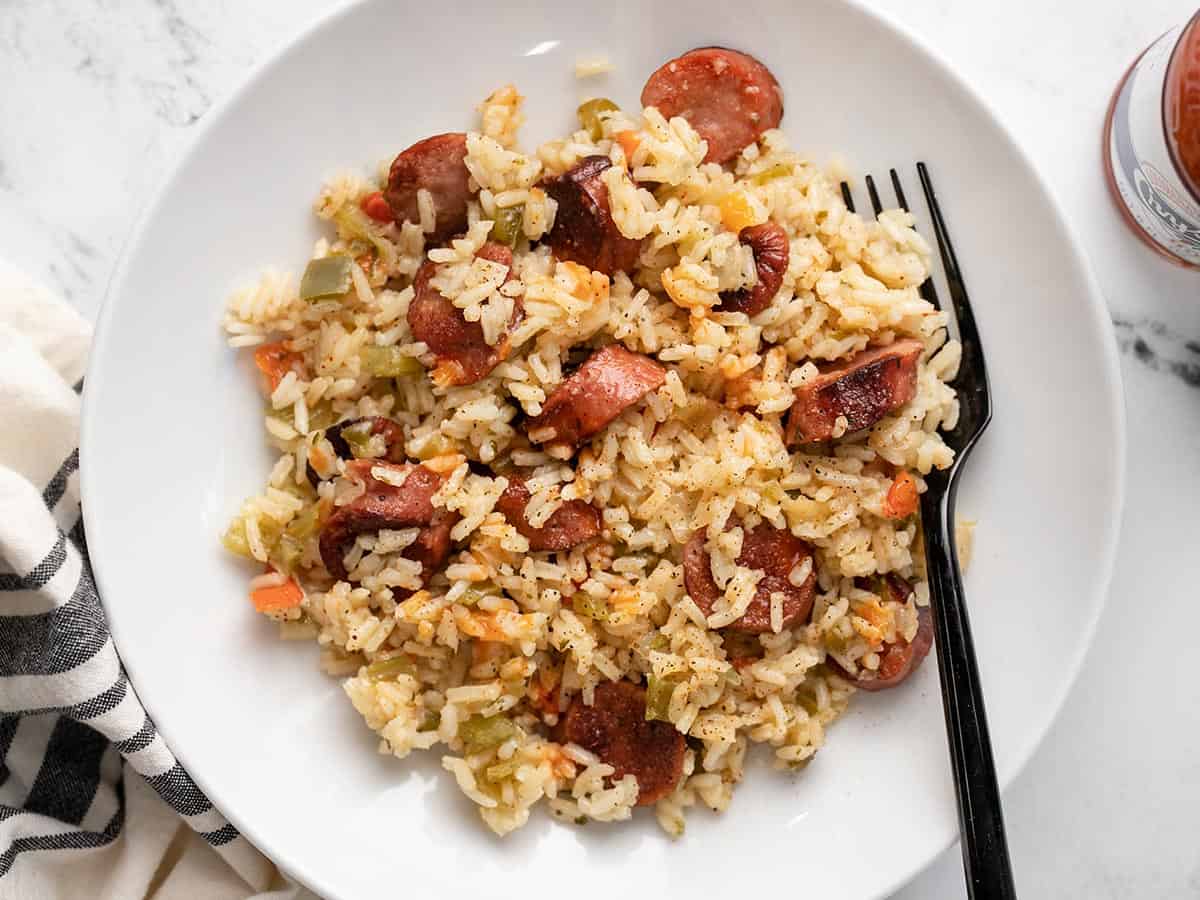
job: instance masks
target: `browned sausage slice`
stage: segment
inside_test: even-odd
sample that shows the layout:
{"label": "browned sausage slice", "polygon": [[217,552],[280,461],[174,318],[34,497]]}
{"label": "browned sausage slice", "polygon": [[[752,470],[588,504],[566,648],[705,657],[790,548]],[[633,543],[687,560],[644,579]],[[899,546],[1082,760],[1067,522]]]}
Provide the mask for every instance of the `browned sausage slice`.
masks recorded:
{"label": "browned sausage slice", "polygon": [[567,550],[599,535],[601,528],[601,519],[599,511],[586,501],[578,499],[563,502],[539,529],[533,526],[525,518],[525,509],[532,495],[520,474],[513,472],[506,474],[509,484],[494,507],[528,540],[531,551],[558,551]]}
{"label": "browned sausage slice", "polygon": [[667,119],[677,116],[684,117],[707,143],[706,162],[724,163],[736,156],[765,131],[778,125],[783,115],[782,91],[778,83],[766,66],[747,54],[719,47],[707,47],[692,50],[665,64],[650,76],[641,94],[642,106],[655,106]]}
{"label": "browned sausage slice", "polygon": [[[786,530],[778,529],[763,521],[756,528],[744,531],[742,550],[736,561],[739,566],[764,570],[764,575],[758,583],[755,595],[745,613],[727,627],[732,630],[753,633],[771,632],[771,595],[777,591],[783,594],[783,629],[803,622],[810,615],[814,601],[816,582],[815,566],[801,585],[793,585],[789,579],[791,571],[812,555],[809,545]],[[683,558],[685,585],[688,593],[706,616],[710,615],[715,604],[723,593],[713,578],[710,557],[704,548],[706,538],[705,529],[699,529],[685,545]]]}
{"label": "browned sausage slice", "polygon": [[[398,464],[364,459],[347,463],[347,475],[365,485],[366,491],[353,501],[336,509],[322,528],[319,540],[320,553],[326,569],[337,579],[347,579],[343,557],[350,542],[359,534],[388,529],[398,529],[422,526],[416,542],[406,549],[404,556],[422,562],[424,577],[428,579],[449,554],[450,532],[458,516],[433,506],[432,498],[445,478],[422,465]],[[375,478],[371,473],[376,466],[407,474],[399,487]]]}
{"label": "browned sausage slice", "polygon": [[789,262],[790,248],[786,233],[782,227],[771,221],[760,225],[744,228],[739,234],[740,241],[750,246],[754,254],[757,282],[753,287],[723,294],[717,310],[723,312],[741,312],[752,317],[768,306],[780,288]]}
{"label": "browned sausage slice", "polygon": [[541,414],[527,421],[527,432],[535,443],[565,444],[576,446],[599,432],[624,411],[665,382],[666,370],[652,359],[614,344],[594,352],[582,366],[554,390],[544,403]]}
{"label": "browned sausage slice", "polygon": [[[433,287],[430,282],[436,271],[436,264],[427,260],[419,269],[414,280],[414,294],[406,319],[415,338],[426,343],[439,361],[431,376],[438,385],[466,385],[479,381],[510,353],[511,347],[507,334],[495,346],[487,345],[480,322],[467,322],[462,311]],[[481,247],[476,256],[508,266],[508,280],[512,278],[512,250],[504,245],[488,242]],[[523,318],[523,305],[520,298],[515,298],[509,325],[510,332]]]}
{"label": "browned sausage slice", "polygon": [[[918,619],[918,629],[911,642],[900,641],[886,644],[880,654],[880,663],[876,672],[861,670],[857,677],[849,675],[836,661],[829,659],[828,664],[843,677],[852,682],[861,689],[872,692],[892,688],[906,680],[920,665],[931,649],[934,639],[934,632],[931,609],[926,607],[917,607]],[[888,574],[885,579],[889,599],[899,603],[906,603],[913,590],[907,581],[894,574]]]}
{"label": "browned sausage slice", "polygon": [[785,438],[789,444],[829,440],[833,438],[837,417],[844,416],[848,423],[846,434],[867,428],[911,400],[916,391],[917,363],[923,349],[921,342],[914,339],[903,339],[885,347],[867,348],[848,361],[825,368],[817,378],[795,390],[796,399],[789,413]]}
{"label": "browned sausage slice", "polygon": [[601,173],[613,165],[607,156],[590,156],[583,159],[563,175],[547,179],[542,186],[558,205],[553,226],[545,238],[557,259],[574,261],[591,269],[609,275],[618,270],[632,270],[637,260],[641,242],[625,237],[619,230],[611,214],[608,189],[601,179]]}
{"label": "browned sausage slice", "polygon": [[681,776],[686,745],[684,737],[671,723],[645,720],[645,689],[626,681],[602,683],[595,688],[592,706],[586,706],[578,695],[572,702],[559,729],[561,741],[578,744],[614,768],[613,780],[619,780],[630,773],[636,778],[639,788],[637,806],[650,805],[667,796],[674,790]]}
{"label": "browned sausage slice", "polygon": [[392,164],[384,196],[397,222],[420,222],[417,194],[421,188],[430,192],[435,211],[435,231],[428,237],[437,243],[467,229],[467,206],[471,195],[468,171],[464,162],[467,151],[465,133],[446,133],[427,138],[414,144],[399,154]]}

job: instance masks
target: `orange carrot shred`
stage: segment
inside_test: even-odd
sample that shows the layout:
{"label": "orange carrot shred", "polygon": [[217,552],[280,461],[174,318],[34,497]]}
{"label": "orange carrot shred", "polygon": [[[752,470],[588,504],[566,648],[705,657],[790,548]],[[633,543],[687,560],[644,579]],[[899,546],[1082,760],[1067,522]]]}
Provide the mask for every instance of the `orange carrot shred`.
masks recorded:
{"label": "orange carrot shred", "polygon": [[261,587],[251,591],[250,598],[256,610],[264,613],[277,612],[293,608],[300,605],[304,596],[302,589],[294,579],[290,579],[282,584]]}
{"label": "orange carrot shred", "polygon": [[640,143],[637,132],[632,130],[624,130],[613,135],[622,148],[627,162],[631,160],[634,153]]}
{"label": "orange carrot shred", "polygon": [[254,352],[254,360],[257,367],[268,379],[271,391],[275,389],[288,371],[296,369],[302,364],[302,356],[286,349],[284,342],[280,342],[260,345]]}
{"label": "orange carrot shred", "polygon": [[916,479],[908,472],[903,470],[898,473],[888,491],[883,506],[884,516],[895,519],[903,519],[915,513],[918,509],[919,497]]}

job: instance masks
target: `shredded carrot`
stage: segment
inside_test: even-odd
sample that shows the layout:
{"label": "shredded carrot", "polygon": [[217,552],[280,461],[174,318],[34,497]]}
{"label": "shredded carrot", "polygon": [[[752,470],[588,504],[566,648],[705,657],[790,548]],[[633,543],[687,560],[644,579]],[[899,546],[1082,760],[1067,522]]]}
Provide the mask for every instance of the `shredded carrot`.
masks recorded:
{"label": "shredded carrot", "polygon": [[275,389],[288,371],[299,368],[303,361],[300,355],[286,349],[283,341],[261,345],[254,351],[254,360],[257,367],[268,379],[271,391]]}
{"label": "shredded carrot", "polygon": [[576,771],[575,763],[564,753],[560,745],[549,743],[544,745],[544,758],[550,765],[553,775],[558,778],[569,778],[574,776]]}
{"label": "shredded carrot", "polygon": [[909,472],[902,470],[895,478],[887,493],[883,506],[884,516],[895,519],[903,519],[915,513],[918,509],[919,497],[916,480]]}
{"label": "shredded carrot", "polygon": [[360,202],[360,208],[368,217],[377,222],[384,224],[394,222],[394,216],[389,204],[379,191],[365,195]]}
{"label": "shredded carrot", "polygon": [[536,677],[530,681],[527,689],[531,705],[540,713],[544,715],[558,715],[558,692],[560,677],[558,671],[543,668],[538,670]]}
{"label": "shredded carrot", "polygon": [[460,632],[483,642],[504,642],[510,639],[497,621],[498,612],[467,612],[456,617],[458,627]]}
{"label": "shredded carrot", "polygon": [[738,234],[742,229],[759,223],[759,218],[745,194],[740,191],[734,191],[722,198],[719,205],[722,222],[726,229]]}
{"label": "shredded carrot", "polygon": [[376,254],[373,249],[356,257],[355,262],[368,278],[372,276],[376,259]]}
{"label": "shredded carrot", "polygon": [[290,578],[282,584],[261,587],[250,592],[250,598],[256,610],[265,613],[278,612],[299,606],[304,597],[303,591],[294,579]]}
{"label": "shredded carrot", "polygon": [[618,132],[613,136],[621,147],[625,156],[627,163],[631,161],[634,153],[641,142],[636,131],[630,130]]}

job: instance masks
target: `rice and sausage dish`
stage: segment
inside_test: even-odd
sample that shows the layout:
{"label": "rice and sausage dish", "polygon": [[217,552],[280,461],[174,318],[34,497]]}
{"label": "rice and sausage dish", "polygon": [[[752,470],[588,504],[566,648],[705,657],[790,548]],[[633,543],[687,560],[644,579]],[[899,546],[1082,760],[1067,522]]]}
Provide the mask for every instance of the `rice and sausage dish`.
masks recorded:
{"label": "rice and sausage dish", "polygon": [[835,176],[791,150],[781,130],[783,91],[764,64],[733,49],[699,48],[668,62],[648,78],[636,110],[596,97],[579,106],[577,130],[527,153],[516,146],[524,99],[509,85],[482,102],[476,131],[429,136],[404,150],[374,178],[342,174],[321,188],[314,211],[329,226],[299,278],[271,270],[230,298],[224,322],[232,346],[251,348],[266,393],[265,431],[278,457],[262,493],[246,501],[222,539],[228,549],[261,565],[249,588],[255,609],[279,622],[284,638],[312,640],[386,754],[438,748],[444,767],[499,835],[523,825],[539,800],[564,821],[622,821],[649,804],[668,833],[682,835],[687,807],[727,808],[752,744],[765,744],[779,769],[806,766],[855,691],[895,688],[917,668],[933,643],[917,516],[923,476],[953,460],[938,432],[959,414],[951,380],[960,357],[942,314],[919,296],[931,253],[902,209],[867,220],[847,210]]}

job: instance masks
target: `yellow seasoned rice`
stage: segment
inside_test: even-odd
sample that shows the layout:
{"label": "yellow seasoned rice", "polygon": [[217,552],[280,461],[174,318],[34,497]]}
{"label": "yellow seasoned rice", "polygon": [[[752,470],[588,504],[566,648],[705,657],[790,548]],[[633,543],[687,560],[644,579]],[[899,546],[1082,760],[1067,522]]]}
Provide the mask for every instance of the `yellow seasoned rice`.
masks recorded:
{"label": "yellow seasoned rice", "polygon": [[[868,220],[846,210],[835,180],[771,130],[727,168],[702,163],[706,145],[684,119],[665,120],[654,108],[610,115],[598,140],[582,129],[527,153],[516,147],[522,97],[509,85],[487,97],[468,143],[467,165],[480,191],[470,205],[468,233],[445,247],[426,244],[436,225],[432,200],[423,195],[419,223],[379,224],[361,213],[359,200],[382,185],[374,178],[340,174],[320,189],[313,209],[330,228],[312,255],[344,254],[355,260],[352,289],[343,297],[306,304],[298,293],[299,274],[270,270],[229,297],[224,323],[232,348],[282,342],[297,362],[265,400],[265,437],[278,456],[263,492],[245,502],[223,539],[231,550],[293,577],[305,593],[301,605],[273,613],[288,639],[316,638],[325,670],[337,678],[385,752],[399,757],[437,747],[448,773],[499,835],[523,825],[540,799],[563,821],[627,820],[637,800],[637,783],[583,749],[551,738],[556,712],[608,679],[674,678],[667,717],[690,740],[678,788],[655,806],[657,819],[672,836],[682,834],[687,807],[728,808],[751,742],[768,745],[778,768],[802,768],[823,745],[827,726],[844,711],[854,688],[825,664],[831,658],[847,671],[878,668],[883,642],[911,638],[927,594],[915,517],[889,519],[882,508],[897,468],[921,476],[950,464],[953,455],[937,432],[956,423],[958,403],[951,387],[961,348],[947,337],[945,319],[916,290],[929,270],[930,250],[901,209]],[[389,416],[403,428],[406,454],[449,476],[434,504],[461,514],[447,566],[422,585],[420,565],[402,556],[416,528],[359,535],[346,557],[352,583],[329,578],[316,547],[320,522],[363,490],[347,478],[324,430],[339,420],[372,415]],[[810,621],[783,629],[782,594],[771,605],[772,630],[755,638],[761,658],[734,669],[724,626],[743,613],[762,573],[739,567],[740,527],[709,540],[714,575],[726,590],[708,619],[683,587],[682,547],[697,529],[722,526],[730,515],[787,529],[811,545],[819,582]],[[817,449],[785,447],[781,427],[796,388],[817,375],[817,365],[904,337],[924,343],[915,399],[874,426]],[[519,421],[537,414],[563,376],[569,350],[615,343],[656,358],[668,371],[664,385],[622,415],[568,461],[529,442]],[[413,274],[426,258],[438,263],[435,285],[495,344],[519,299],[525,311],[507,359],[475,385],[437,387],[423,374],[375,379],[362,369],[363,348],[390,347],[428,367],[434,360],[406,323]],[[604,176],[616,222],[626,236],[644,239],[636,271],[609,278],[530,245],[552,227],[556,206],[537,183],[594,153],[614,160]],[[467,462],[532,467],[527,518],[536,528],[567,500],[584,499],[602,511],[603,539],[565,552],[530,552],[528,542],[494,507],[507,482]],[[755,317],[713,311],[721,294],[754,283],[754,254],[725,223],[729,210],[785,228],[791,259],[774,301]],[[498,209],[520,203],[526,213],[509,283],[500,266],[475,257]],[[472,748],[459,729],[497,715],[511,725],[499,743]],[[893,603],[876,588],[879,573],[898,573],[916,586],[908,604]],[[613,136],[627,129],[639,138],[630,160]],[[278,587],[286,575],[255,578],[251,588]],[[721,402],[735,378],[739,409]],[[362,454],[381,457],[384,447],[366,442]]]}

